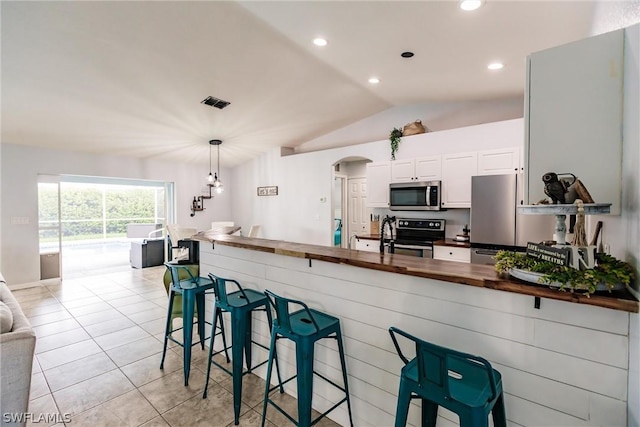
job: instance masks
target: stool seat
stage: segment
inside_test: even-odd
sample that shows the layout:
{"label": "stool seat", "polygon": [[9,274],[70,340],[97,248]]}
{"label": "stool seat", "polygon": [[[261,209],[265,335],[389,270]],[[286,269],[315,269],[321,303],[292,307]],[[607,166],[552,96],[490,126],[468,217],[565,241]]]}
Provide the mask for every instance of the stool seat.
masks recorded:
{"label": "stool seat", "polygon": [[233,292],[227,295],[227,300],[226,304],[219,303],[220,307],[226,310],[233,308],[241,308],[250,305],[257,304],[257,306],[266,305],[265,297],[264,293],[257,291],[249,289],[243,289],[243,292],[239,291]]}
{"label": "stool seat", "polygon": [[[353,426],[345,358],[340,322],[338,318],[308,307],[304,302],[283,297],[266,290],[265,294],[271,307],[275,310],[276,315],[273,322],[265,388],[265,398],[263,403],[262,426],[265,426],[267,405],[271,405],[297,426],[308,427],[315,424],[323,417],[346,401],[351,426]],[[343,387],[313,369],[315,341],[328,338],[336,339],[341,363]],[[296,374],[284,381],[279,378],[278,386],[270,387],[273,360],[277,361],[277,340],[283,338],[289,339],[295,343]],[[333,386],[345,393],[345,397],[312,421],[311,414],[313,391],[313,378],[314,374],[326,381]],[[283,385],[296,378],[298,407],[298,419],[297,421],[269,397],[270,392],[279,387],[280,393],[284,393]],[[290,306],[298,306],[303,308],[294,311],[290,311]]]}
{"label": "stool seat", "polygon": [[[339,325],[339,319],[330,315],[326,314],[314,309],[310,308],[307,310],[299,310],[290,314],[291,331],[291,335],[297,335],[306,337],[317,336],[325,336],[333,332]],[[287,331],[279,331],[285,336],[287,336]]]}
{"label": "stool seat", "polygon": [[[502,384],[502,376],[497,370],[493,369],[488,361],[480,357],[439,346],[422,340],[395,327],[390,327],[389,332],[398,355],[405,364],[401,371],[396,416],[395,427],[405,426],[411,399],[418,398],[422,399],[422,425],[432,427],[436,425],[438,407],[442,406],[459,415],[461,427],[488,427],[488,414],[492,415],[494,427],[507,427]],[[397,341],[396,333],[415,343],[416,357],[410,360],[403,354]]]}

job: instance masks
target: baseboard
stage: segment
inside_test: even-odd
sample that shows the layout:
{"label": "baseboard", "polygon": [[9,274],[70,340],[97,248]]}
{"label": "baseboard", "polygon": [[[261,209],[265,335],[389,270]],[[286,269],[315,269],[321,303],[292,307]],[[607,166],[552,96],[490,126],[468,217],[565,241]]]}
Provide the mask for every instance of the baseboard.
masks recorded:
{"label": "baseboard", "polygon": [[55,278],[51,279],[47,279],[33,282],[18,284],[7,285],[10,290],[14,290],[25,289],[35,287],[40,287],[48,285],[55,285],[61,283],[60,278]]}

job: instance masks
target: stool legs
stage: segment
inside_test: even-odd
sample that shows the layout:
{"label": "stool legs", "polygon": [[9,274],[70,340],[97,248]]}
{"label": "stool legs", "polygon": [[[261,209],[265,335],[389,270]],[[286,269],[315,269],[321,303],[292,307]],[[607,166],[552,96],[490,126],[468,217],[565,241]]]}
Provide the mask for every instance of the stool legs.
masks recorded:
{"label": "stool legs", "polygon": [[[303,338],[295,341],[296,361],[296,375],[288,379],[285,383],[296,377],[297,391],[298,421],[294,424],[299,427],[310,427],[312,422],[312,407],[315,339],[311,338]],[[273,332],[271,339],[265,390],[265,398],[263,402],[262,421],[261,426],[264,427],[266,419],[267,406],[269,402],[282,412],[282,409],[269,399],[273,361],[275,360],[278,377],[280,393],[284,393],[283,383],[281,379],[277,361],[277,353],[276,349],[277,333]],[[353,427],[353,423],[348,386],[344,348],[339,329],[334,338],[337,338],[344,383],[343,389],[332,381],[321,375],[317,374],[346,393],[344,400],[336,405],[346,401],[348,410],[350,425]],[[289,419],[293,421],[289,414],[285,414]]]}
{"label": "stool legs", "polygon": [[353,427],[352,415],[350,401],[350,396],[348,386],[348,384],[345,355],[342,338],[341,329],[338,329],[337,334],[337,340],[342,370],[343,377],[344,389],[346,396],[346,400],[349,418],[350,422],[350,426]]}
{"label": "stool legs", "polygon": [[422,401],[422,423],[423,427],[435,427],[437,418],[438,409],[438,405],[435,403],[425,399],[421,399]]}
{"label": "stool legs", "polygon": [[204,351],[205,333],[205,323],[204,319],[205,307],[205,293],[197,293],[196,296],[196,303],[198,315],[198,332],[200,340],[201,348]]}
{"label": "stool legs", "polygon": [[[183,292],[182,296],[183,312],[183,332],[184,378],[185,378],[184,385],[188,387],[188,382],[190,370],[191,353],[193,328],[194,307],[195,301],[194,294],[191,292]],[[200,313],[199,317],[203,317]]]}
{"label": "stool legs", "polygon": [[311,412],[313,389],[313,373],[314,351],[314,341],[304,340],[296,344],[297,385],[298,403],[298,427],[309,427],[311,423]]}
{"label": "stool legs", "polygon": [[[250,357],[250,350],[251,344],[250,335],[251,313],[250,311],[244,315],[232,315],[232,373],[233,389],[234,411],[234,424],[238,426],[241,403],[243,368],[243,354],[246,350],[248,357]],[[250,359],[247,359],[247,366],[250,366]]]}
{"label": "stool legs", "polygon": [[405,427],[407,422],[408,413],[411,399],[411,389],[401,378],[400,383],[397,405],[395,422],[394,427]]}
{"label": "stool legs", "polygon": [[167,347],[168,341],[168,336],[172,329],[172,312],[175,293],[171,288],[169,291],[169,299],[168,308],[164,338],[163,351],[160,367],[162,370],[166,354]]}
{"label": "stool legs", "polygon": [[252,311],[250,311],[245,314],[244,325],[243,327],[244,331],[244,352],[245,360],[247,368],[247,372],[251,372],[252,366],[251,367],[252,359],[252,345],[251,347],[252,339]]}
{"label": "stool legs", "polygon": [[269,354],[267,364],[267,371],[265,389],[265,395],[263,403],[263,409],[262,414],[261,427],[265,426],[267,406],[269,396],[273,363],[274,359],[276,359],[276,368],[278,371],[278,383],[281,395],[284,391],[277,363],[277,350],[276,346],[277,338],[277,333],[272,332],[271,337]]}
{"label": "stool legs", "polygon": [[227,363],[231,362],[230,361],[228,353],[228,349],[224,332],[224,326],[222,316],[222,310],[214,304],[213,310],[214,312],[211,333],[209,349],[208,356],[208,365],[204,390],[203,394],[203,398],[207,398],[207,391],[210,377],[211,365],[211,361],[213,354],[214,344],[216,332],[215,334],[219,319],[220,325],[222,338],[223,342],[223,348],[226,358]]}
{"label": "stool legs", "polygon": [[492,415],[494,427],[507,427],[506,414],[504,402],[504,396],[502,392],[498,397],[492,409]]}

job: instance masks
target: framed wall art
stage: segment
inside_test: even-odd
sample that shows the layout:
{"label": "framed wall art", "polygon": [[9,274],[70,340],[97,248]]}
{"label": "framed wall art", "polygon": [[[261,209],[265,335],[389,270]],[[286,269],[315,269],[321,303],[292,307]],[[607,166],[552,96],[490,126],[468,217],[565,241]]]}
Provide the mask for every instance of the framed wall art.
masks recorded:
{"label": "framed wall art", "polygon": [[278,195],[278,186],[263,186],[261,187],[257,187],[257,195],[260,196],[274,196]]}

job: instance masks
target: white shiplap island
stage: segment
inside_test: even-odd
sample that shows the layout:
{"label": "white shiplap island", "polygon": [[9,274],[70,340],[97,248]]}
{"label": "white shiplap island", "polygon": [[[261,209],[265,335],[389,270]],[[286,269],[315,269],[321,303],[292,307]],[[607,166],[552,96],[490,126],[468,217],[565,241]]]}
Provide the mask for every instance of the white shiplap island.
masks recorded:
{"label": "white shiplap island", "polygon": [[[407,268],[417,262],[415,258],[374,254],[355,251],[232,236],[201,238],[200,247],[200,274],[210,273],[239,280],[246,287],[261,290],[268,289],[285,296],[305,301],[311,306],[339,317],[342,323],[355,424],[359,426],[393,426],[401,362],[394,350],[387,329],[396,326],[437,344],[480,355],[488,359],[503,375],[507,416],[511,426],[628,426],[628,390],[636,390],[638,378],[630,377],[630,338],[637,335],[638,309],[621,310],[542,297],[540,309],[534,308],[534,296],[479,286],[479,279],[465,278],[464,267],[438,260],[422,260],[424,266]],[[340,383],[339,361],[335,341],[325,341],[316,346],[316,370]],[[317,380],[314,385],[314,408],[323,411],[342,396],[331,387]],[[294,372],[294,359],[289,341],[283,340],[279,345],[279,357],[285,376]],[[264,314],[255,314],[254,319],[254,336],[259,342],[268,343],[268,330]],[[457,415],[440,408],[438,426],[457,425]],[[341,407],[330,416],[343,425],[348,425],[346,409]],[[413,403],[409,418],[411,424],[420,425],[419,403]],[[266,358],[266,352],[254,347],[255,360]],[[295,397],[295,386],[293,381],[284,388]],[[473,270],[476,276],[481,273],[491,276],[489,270]],[[260,369],[255,372],[264,378],[266,370]],[[334,256],[327,256],[328,250],[336,252]]]}

